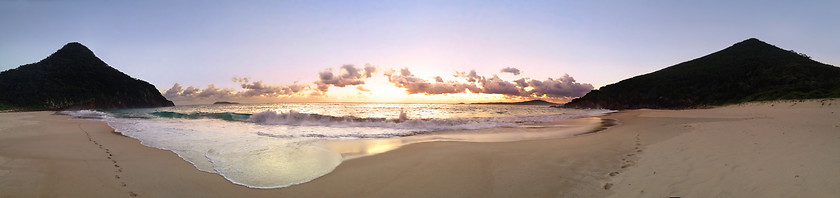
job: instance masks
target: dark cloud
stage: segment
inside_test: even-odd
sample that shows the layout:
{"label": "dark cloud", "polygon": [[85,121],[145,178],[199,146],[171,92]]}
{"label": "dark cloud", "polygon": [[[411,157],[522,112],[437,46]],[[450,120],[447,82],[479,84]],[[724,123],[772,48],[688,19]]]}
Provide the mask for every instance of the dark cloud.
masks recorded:
{"label": "dark cloud", "polygon": [[460,77],[465,79],[469,82],[471,83],[480,82],[484,80],[484,77],[480,76],[478,76],[476,71],[475,70],[471,70],[469,73],[463,72],[456,72],[455,77]]}
{"label": "dark cloud", "polygon": [[392,70],[385,73],[391,83],[395,84],[397,87],[406,88],[406,92],[410,94],[416,94],[421,93],[429,95],[442,94],[463,93],[467,90],[476,91],[481,90],[473,84],[457,83],[453,82],[443,83],[432,83],[420,78],[414,76],[406,67],[400,70],[399,74]]}
{"label": "dark cloud", "polygon": [[513,81],[518,85],[516,86],[523,87],[528,87],[528,84],[525,78],[521,78]]}
{"label": "dark cloud", "polygon": [[534,80],[528,81],[529,86],[534,88],[529,91],[529,95],[537,96],[560,97],[579,97],[584,95],[595,88],[592,85],[587,83],[577,83],[572,77],[566,74],[558,79],[547,78],[549,79],[542,81]]}
{"label": "dark cloud", "polygon": [[494,76],[485,80],[482,84],[482,93],[493,94],[500,94],[512,96],[521,96],[521,94],[524,90],[512,83],[501,79],[497,76]]}
{"label": "dark cloud", "polygon": [[500,70],[502,71],[499,72],[506,73],[510,73],[515,75],[519,75],[521,73],[519,69],[510,67],[506,67]]}
{"label": "dark cloud", "polygon": [[315,82],[319,91],[327,92],[330,86],[343,87],[354,85],[360,85],[364,84],[363,79],[372,77],[372,73],[376,71],[376,67],[366,64],[364,68],[356,68],[353,64],[348,64],[340,67],[337,75],[333,73],[332,69],[328,69],[324,71],[318,73],[319,80]]}
{"label": "dark cloud", "polygon": [[377,68],[374,66],[369,64],[365,64],[364,69],[366,79],[367,78],[369,78],[373,76],[373,72],[377,71]]}

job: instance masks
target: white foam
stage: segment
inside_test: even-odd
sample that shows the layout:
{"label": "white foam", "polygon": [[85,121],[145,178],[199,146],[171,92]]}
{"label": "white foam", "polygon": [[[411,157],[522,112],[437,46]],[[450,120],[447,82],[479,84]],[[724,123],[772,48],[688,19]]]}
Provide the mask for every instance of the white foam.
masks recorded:
{"label": "white foam", "polygon": [[79,110],[75,111],[62,111],[58,113],[74,116],[76,117],[86,119],[104,119],[110,117],[107,113],[102,112],[94,110]]}

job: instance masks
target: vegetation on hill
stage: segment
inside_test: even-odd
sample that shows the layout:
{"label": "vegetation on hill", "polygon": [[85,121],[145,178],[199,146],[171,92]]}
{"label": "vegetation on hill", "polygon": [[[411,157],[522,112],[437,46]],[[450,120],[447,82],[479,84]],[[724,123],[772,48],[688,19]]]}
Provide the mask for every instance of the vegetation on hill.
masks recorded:
{"label": "vegetation on hill", "polygon": [[172,102],[165,99],[154,86],[144,81],[133,78],[109,66],[97,57],[86,47],[76,42],[68,44],[53,54],[39,62],[0,72],[0,110],[48,110],[71,109],[99,109],[174,106]]}
{"label": "vegetation on hill", "polygon": [[693,108],[740,103],[744,102],[789,99],[840,98],[840,68],[812,60],[806,55],[789,50],[784,50],[756,39],[752,38],[735,44],[730,47],[703,57],[662,69],[658,71],[623,80],[617,83],[608,85],[593,91],[564,105],[566,107],[583,108],[632,109],[644,108],[669,109]]}

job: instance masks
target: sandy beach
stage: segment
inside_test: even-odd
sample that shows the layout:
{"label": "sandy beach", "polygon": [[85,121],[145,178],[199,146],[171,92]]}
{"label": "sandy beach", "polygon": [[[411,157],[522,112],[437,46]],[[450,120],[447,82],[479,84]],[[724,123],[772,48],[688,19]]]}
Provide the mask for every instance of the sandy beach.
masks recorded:
{"label": "sandy beach", "polygon": [[493,143],[435,142],[411,144],[389,152],[345,161],[333,172],[310,182],[281,189],[260,190],[233,184],[218,175],[200,171],[171,152],[143,146],[137,140],[115,133],[106,123],[77,120],[50,112],[0,113],[0,197],[610,197],[830,197],[840,192],[840,132],[840,100],[809,100],[754,103],[698,110],[631,110],[606,115],[605,119],[616,119],[620,124],[604,131],[568,138]]}

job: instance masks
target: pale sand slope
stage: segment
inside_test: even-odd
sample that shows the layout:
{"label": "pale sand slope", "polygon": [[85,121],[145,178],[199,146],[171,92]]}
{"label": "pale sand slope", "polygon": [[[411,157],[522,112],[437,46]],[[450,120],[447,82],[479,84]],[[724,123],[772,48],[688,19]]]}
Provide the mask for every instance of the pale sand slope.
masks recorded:
{"label": "pale sand slope", "polygon": [[[612,197],[664,197],[669,196],[694,197],[840,197],[840,100],[812,100],[803,102],[794,101],[754,103],[703,110],[673,111],[640,111],[640,120],[664,118],[688,118],[668,125],[681,125],[685,133],[668,140],[650,144],[645,141],[647,133],[642,131],[641,142],[645,145],[636,165],[630,167],[610,181],[615,192]],[[710,122],[696,122],[706,118],[725,118],[725,120]]]}
{"label": "pale sand slope", "polygon": [[201,172],[171,152],[143,146],[136,140],[118,135],[103,123],[67,120],[68,116],[56,116],[46,112],[0,114],[0,197],[127,197],[133,195],[142,197],[514,197],[662,197],[670,195],[688,197],[756,197],[765,196],[824,197],[838,194],[837,188],[840,174],[840,116],[840,102],[830,101],[823,107],[818,100],[803,103],[755,104],[704,110],[670,111],[635,110],[612,114],[606,117],[620,120],[622,124],[603,132],[570,138],[500,143],[437,142],[413,144],[382,154],[346,161],[333,172],[311,182],[282,189],[258,190],[232,184],[215,174]]}

